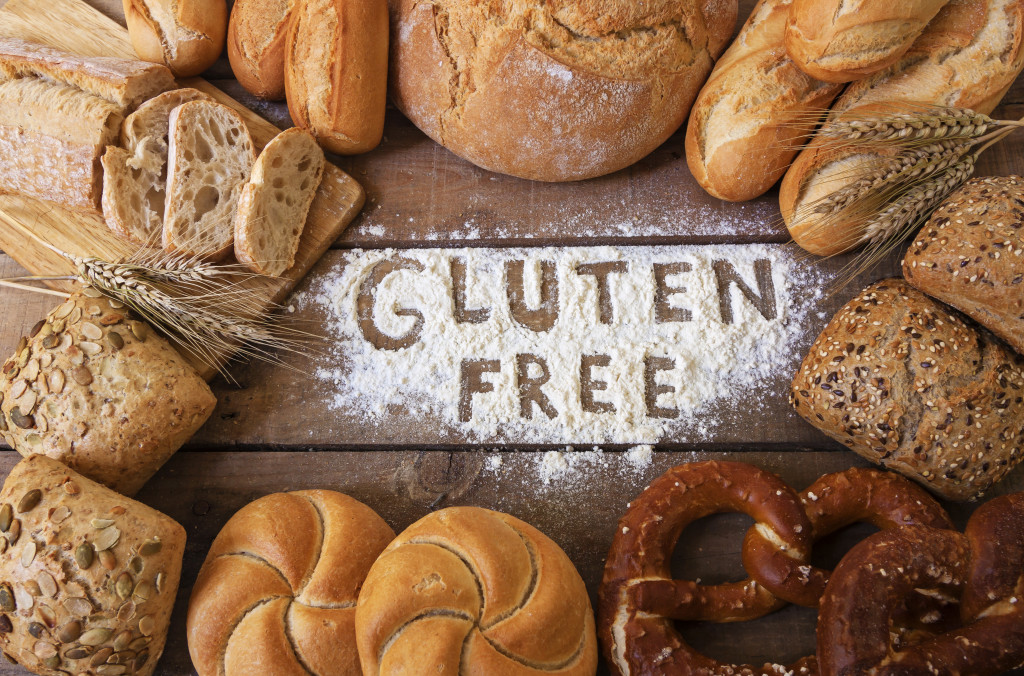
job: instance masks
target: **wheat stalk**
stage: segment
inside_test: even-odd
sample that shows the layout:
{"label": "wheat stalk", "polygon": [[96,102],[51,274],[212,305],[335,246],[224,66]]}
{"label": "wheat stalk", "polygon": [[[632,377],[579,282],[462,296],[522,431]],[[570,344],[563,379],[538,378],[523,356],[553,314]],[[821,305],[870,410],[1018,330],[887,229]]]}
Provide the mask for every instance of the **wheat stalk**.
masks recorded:
{"label": "wheat stalk", "polygon": [[845,143],[884,143],[932,141],[942,139],[971,139],[981,137],[990,129],[1004,123],[995,121],[991,117],[964,108],[944,108],[919,112],[903,112],[880,116],[854,117],[846,116],[825,124],[820,133],[824,139],[839,140]]}

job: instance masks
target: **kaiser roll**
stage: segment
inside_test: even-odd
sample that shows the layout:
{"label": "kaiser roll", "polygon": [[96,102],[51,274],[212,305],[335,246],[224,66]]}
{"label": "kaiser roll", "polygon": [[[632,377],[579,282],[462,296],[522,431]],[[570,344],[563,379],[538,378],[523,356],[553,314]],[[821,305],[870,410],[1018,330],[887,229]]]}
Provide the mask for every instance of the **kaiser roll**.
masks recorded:
{"label": "kaiser roll", "polygon": [[597,647],[593,614],[585,585],[570,560],[554,542],[526,523],[505,514],[475,507],[454,507],[432,513],[410,526],[390,545],[371,568],[359,597],[356,613],[357,641],[364,674],[487,674],[491,676],[542,674],[594,675],[597,663]]}
{"label": "kaiser roll", "polygon": [[354,605],[367,570],[395,534],[372,509],[348,496],[330,491],[315,490],[273,494],[254,501],[237,512],[218,534],[199,573],[188,607],[187,626],[189,650],[198,675],[248,676],[254,674],[316,674],[323,676],[361,674],[355,644]]}
{"label": "kaiser roll", "polygon": [[732,33],[738,12],[736,0],[654,0],[644,3],[627,0],[484,3],[467,0],[391,0],[391,87],[393,101],[421,130],[453,152],[486,169],[534,180],[567,181],[604,175],[635,163],[662,143],[683,123],[699,90]]}

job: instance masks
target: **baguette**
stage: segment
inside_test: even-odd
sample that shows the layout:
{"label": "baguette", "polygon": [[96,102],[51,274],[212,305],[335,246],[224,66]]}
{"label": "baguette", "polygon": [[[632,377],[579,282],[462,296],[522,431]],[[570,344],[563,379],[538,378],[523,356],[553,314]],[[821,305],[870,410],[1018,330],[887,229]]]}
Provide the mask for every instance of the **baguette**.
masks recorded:
{"label": "baguette", "polygon": [[247,91],[260,98],[271,100],[281,100],[285,98],[284,68],[287,31],[297,0],[236,0],[231,11],[227,40],[227,53],[232,70],[239,82]]}
{"label": "baguette", "polygon": [[255,273],[278,277],[292,267],[309,210],[323,175],[325,163],[324,154],[310,133],[293,127],[279,134],[263,149],[241,194],[234,222],[234,250],[237,261],[246,265]]}
{"label": "baguette", "polygon": [[812,114],[828,107],[841,90],[841,86],[822,82],[801,72],[787,56],[783,43],[786,21],[790,11],[790,0],[760,0],[734,42],[719,60],[693,106],[685,140],[687,162],[698,183],[710,194],[723,200],[746,201],[763,194],[782,177],[798,149],[800,139],[812,133],[816,124]]}
{"label": "baguette", "polygon": [[109,228],[122,237],[142,245],[152,245],[160,240],[164,216],[168,153],[169,117],[174,108],[186,102],[196,100],[211,100],[209,96],[195,89],[186,88],[166,92],[148,101],[126,119],[121,132],[122,147],[108,146],[102,158],[104,172],[102,202],[103,216]]}
{"label": "baguette", "polygon": [[793,62],[807,74],[820,80],[837,83],[853,81],[876,72],[892,64],[907,51],[929,23],[949,0],[863,0],[856,2],[841,0],[793,0],[785,35],[785,46]]}
{"label": "baguette", "polygon": [[[969,108],[982,113],[991,113],[1024,66],[1024,0],[963,0],[944,7],[912,47],[896,63],[880,72],[849,85],[833,107],[830,120],[875,110],[912,109],[925,105]],[[882,154],[891,153],[891,149],[868,150],[851,146],[841,148],[829,147],[817,137],[796,159],[783,180],[780,189],[780,210],[794,240],[807,251],[820,255],[833,255],[857,246],[863,234],[862,222],[824,222],[809,207],[815,200],[848,183],[851,176],[857,176]]]}
{"label": "baguette", "polygon": [[123,0],[123,7],[130,38],[137,55],[145,61],[164,64],[178,77],[188,77],[200,74],[216,62],[224,48],[228,19],[227,0]]}
{"label": "baguette", "polygon": [[285,84],[288,109],[297,126],[309,130],[325,150],[340,154],[356,154],[369,151],[378,145],[383,135],[387,81],[389,26],[387,0],[297,0],[294,17],[288,30],[285,57]]}
{"label": "baguette", "polygon": [[163,231],[163,245],[165,250],[187,256],[215,261],[224,259],[233,249],[233,223],[240,194],[250,175],[255,156],[252,140],[242,118],[233,110],[215,102],[191,101],[175,108],[170,117],[168,173]]}

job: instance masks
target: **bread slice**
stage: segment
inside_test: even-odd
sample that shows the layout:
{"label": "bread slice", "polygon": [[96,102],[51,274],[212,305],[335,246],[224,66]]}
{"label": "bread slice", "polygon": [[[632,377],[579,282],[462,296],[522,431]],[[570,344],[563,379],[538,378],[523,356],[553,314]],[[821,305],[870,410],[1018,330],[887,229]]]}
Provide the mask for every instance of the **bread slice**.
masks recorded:
{"label": "bread slice", "polygon": [[185,88],[166,92],[148,101],[126,119],[121,130],[122,147],[108,146],[102,160],[104,172],[102,202],[103,215],[109,228],[121,236],[141,244],[154,244],[161,236],[165,206],[165,192],[167,175],[169,120],[171,112],[182,103],[198,100],[212,100],[209,96],[195,89]]}
{"label": "bread slice", "polygon": [[322,178],[325,164],[324,154],[311,133],[298,128],[291,128],[278,135],[264,148],[253,169],[252,175],[242,192],[234,222],[234,246],[236,259],[258,274],[278,277],[293,265],[309,209]]}
{"label": "bread slice", "polygon": [[192,101],[175,108],[170,117],[168,174],[163,231],[163,245],[165,250],[208,260],[221,260],[231,252],[233,244],[233,223],[239,196],[250,175],[255,158],[253,142],[242,118],[233,110],[215,102]]}

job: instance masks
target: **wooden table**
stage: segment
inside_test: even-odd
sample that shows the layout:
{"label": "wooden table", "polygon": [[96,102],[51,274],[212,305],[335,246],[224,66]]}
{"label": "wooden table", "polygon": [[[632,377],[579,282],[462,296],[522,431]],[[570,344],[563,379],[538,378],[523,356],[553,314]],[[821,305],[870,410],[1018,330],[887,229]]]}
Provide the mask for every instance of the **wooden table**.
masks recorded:
{"label": "wooden table", "polygon": [[[800,420],[785,403],[785,373],[762,402],[735,400],[716,413],[726,421],[711,440],[698,443],[669,438],[658,444],[652,464],[638,469],[626,462],[621,447],[606,447],[603,458],[589,466],[585,481],[541,483],[536,467],[546,447],[464,445],[426,426],[405,423],[385,429],[365,426],[358,418],[330,410],[308,393],[317,383],[293,371],[255,364],[236,368],[237,384],[214,382],[220,405],[202,431],[155,476],[137,497],[183,523],[189,539],[170,639],[157,674],[191,674],[183,621],[191,584],[214,536],[232,513],[251,500],[271,492],[318,487],[344,491],[374,507],[397,531],[434,509],[454,505],[476,505],[506,511],[533,524],[560,544],[578,567],[594,597],[617,518],[649,481],[671,466],[696,459],[725,458],[749,461],[776,472],[800,489],[822,474],[865,463]],[[368,194],[366,208],[310,275],[300,292],[339,263],[346,249],[393,247],[768,243],[782,245],[789,239],[778,218],[775,192],[746,205],[727,205],[708,198],[690,177],[682,152],[681,131],[639,164],[607,177],[581,183],[554,185],[528,182],[479,170],[429,140],[396,111],[389,109],[384,143],[368,155],[333,160],[362,183]],[[735,662],[791,661],[813,650],[815,613],[791,606],[759,621],[733,625],[694,625],[682,627],[685,636],[710,655]],[[677,574],[713,582],[742,578],[738,547],[750,519],[736,514],[704,518],[688,530],[675,559]],[[18,339],[53,305],[50,297],[2,289],[3,324],[0,330],[0,354],[10,354]],[[835,296],[822,302],[794,364],[834,310],[868,282],[899,270],[894,256]],[[291,126],[285,106],[254,101],[238,86],[223,58],[206,76],[276,124]],[[978,175],[1024,173],[1024,133],[984,156]],[[872,529],[854,526],[821,546],[822,562],[834,562],[849,545]],[[1024,80],[1020,78],[994,115],[1014,119],[1024,116]],[[123,23],[120,0],[89,0],[99,10]],[[1024,466],[1000,485],[996,493],[1024,490]],[[6,474],[20,457],[13,450],[0,451],[0,472]],[[0,277],[23,272],[9,257],[0,253]],[[314,308],[297,313],[321,326],[325,320]],[[961,526],[972,508],[949,506]],[[291,360],[291,364],[307,371],[317,365],[307,360]],[[499,452],[503,460],[497,472],[487,460]],[[843,258],[823,264],[834,271],[847,261]],[[741,16],[748,14],[754,0],[742,0]],[[24,672],[3,664],[1,675]]]}

